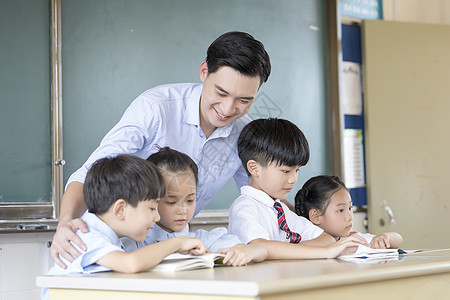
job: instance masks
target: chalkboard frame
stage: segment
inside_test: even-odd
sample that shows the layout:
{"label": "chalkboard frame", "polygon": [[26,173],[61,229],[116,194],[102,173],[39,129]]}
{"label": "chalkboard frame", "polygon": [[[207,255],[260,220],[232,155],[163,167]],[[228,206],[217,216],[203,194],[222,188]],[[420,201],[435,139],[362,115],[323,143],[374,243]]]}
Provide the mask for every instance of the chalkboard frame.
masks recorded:
{"label": "chalkboard frame", "polygon": [[62,198],[63,188],[63,180],[62,167],[65,163],[62,159],[62,110],[61,85],[62,81],[61,72],[61,0],[50,0],[50,25],[49,32],[50,36],[49,55],[51,55],[50,61],[51,79],[50,93],[51,113],[51,135],[52,143],[51,147],[52,157],[51,175],[52,175],[50,202],[8,202],[0,203],[0,220],[4,221],[1,226],[2,230],[16,228],[18,224],[26,224],[35,218],[34,223],[45,223],[45,230],[53,228],[59,213],[59,206]]}

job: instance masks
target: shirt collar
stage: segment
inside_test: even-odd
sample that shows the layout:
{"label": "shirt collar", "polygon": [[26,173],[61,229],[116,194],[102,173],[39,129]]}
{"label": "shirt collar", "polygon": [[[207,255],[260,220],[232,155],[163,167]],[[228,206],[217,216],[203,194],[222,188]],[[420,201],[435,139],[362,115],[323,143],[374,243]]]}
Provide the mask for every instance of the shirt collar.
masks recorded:
{"label": "shirt collar", "polygon": [[173,232],[172,234],[174,237],[185,236],[189,236],[189,225],[186,225],[183,230],[177,232]]}
{"label": "shirt collar", "polygon": [[232,122],[224,127],[216,128],[216,129],[209,138],[209,139],[223,137],[227,137],[231,134],[235,121]]}
{"label": "shirt collar", "polygon": [[166,240],[173,237],[184,236],[188,236],[189,230],[189,226],[187,225],[182,231],[170,233],[163,229],[157,224],[156,223],[152,229],[150,229],[151,235],[153,240],[158,242]]}
{"label": "shirt collar", "polygon": [[[186,104],[186,108],[183,120],[186,123],[197,126],[200,126],[200,103],[201,93],[203,88],[203,84],[199,84],[194,87],[192,93],[187,99]],[[235,121],[234,121],[224,127],[217,128],[210,137],[211,138],[223,137],[227,137],[231,134]]]}
{"label": "shirt collar", "polygon": [[82,217],[83,220],[92,228],[100,232],[110,239],[110,240],[113,244],[118,246],[122,248],[123,250],[123,245],[114,230],[96,215],[87,211],[86,211]]}
{"label": "shirt collar", "polygon": [[194,87],[190,95],[187,99],[186,104],[186,108],[183,120],[186,123],[198,126],[200,125],[199,105],[203,84],[200,84],[195,86]]}
{"label": "shirt collar", "polygon": [[263,191],[250,186],[245,186],[241,187],[241,194],[250,197],[263,204],[270,207],[273,207],[274,203],[274,202],[278,201],[279,203],[279,199],[272,199],[268,194]]}

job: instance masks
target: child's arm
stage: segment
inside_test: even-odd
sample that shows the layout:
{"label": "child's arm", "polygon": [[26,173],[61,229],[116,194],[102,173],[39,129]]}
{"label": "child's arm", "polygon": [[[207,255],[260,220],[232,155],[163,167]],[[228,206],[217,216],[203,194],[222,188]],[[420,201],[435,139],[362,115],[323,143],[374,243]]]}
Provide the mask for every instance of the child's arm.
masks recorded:
{"label": "child's arm", "polygon": [[325,232],[324,231],[321,235],[313,239],[306,241],[301,242],[302,245],[317,246],[321,246],[325,247],[335,243],[336,241],[336,239],[327,233]]}
{"label": "child's arm", "polygon": [[386,232],[381,234],[374,237],[371,241],[370,246],[371,248],[380,249],[386,249],[390,248],[394,249],[398,248],[402,245],[403,241],[402,237],[399,233],[395,232]]}
{"label": "child's arm", "polygon": [[176,237],[170,239],[149,245],[148,245],[130,253],[117,251],[109,253],[98,260],[97,263],[111,269],[111,270],[126,273],[134,273],[148,270],[159,263],[168,255],[175,252],[186,254],[188,253],[196,255],[204,254],[208,250],[200,240],[195,238],[180,237]]}
{"label": "child's arm", "polygon": [[[303,245],[325,247],[334,244],[337,240],[329,234],[325,232],[324,231],[321,235],[316,238],[306,241],[300,243]],[[369,247],[369,245],[365,239],[363,238],[357,240],[364,245],[368,247]]]}
{"label": "child's arm", "polygon": [[[347,253],[356,251],[356,247],[360,244],[366,244],[363,237],[353,235],[327,246],[319,246],[305,245],[304,242],[298,244],[294,244],[277,241],[258,239],[253,240],[248,244],[257,244],[266,248],[268,253],[267,259],[306,259],[329,258],[335,258],[344,252]],[[348,248],[352,248],[350,252]]]}
{"label": "child's arm", "polygon": [[265,260],[268,255],[267,249],[262,246],[257,244],[238,244],[234,246],[229,248],[219,249],[218,253],[226,254],[225,259],[224,257],[223,263],[228,265],[235,266],[240,266],[245,265],[250,262],[259,262]]}

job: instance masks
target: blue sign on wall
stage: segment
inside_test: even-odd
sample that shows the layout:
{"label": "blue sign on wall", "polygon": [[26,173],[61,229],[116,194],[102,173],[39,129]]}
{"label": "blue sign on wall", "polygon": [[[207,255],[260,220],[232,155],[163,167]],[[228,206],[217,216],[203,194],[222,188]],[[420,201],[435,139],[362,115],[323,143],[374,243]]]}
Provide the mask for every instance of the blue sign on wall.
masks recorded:
{"label": "blue sign on wall", "polygon": [[383,19],[382,0],[340,0],[340,11],[341,15],[362,19]]}

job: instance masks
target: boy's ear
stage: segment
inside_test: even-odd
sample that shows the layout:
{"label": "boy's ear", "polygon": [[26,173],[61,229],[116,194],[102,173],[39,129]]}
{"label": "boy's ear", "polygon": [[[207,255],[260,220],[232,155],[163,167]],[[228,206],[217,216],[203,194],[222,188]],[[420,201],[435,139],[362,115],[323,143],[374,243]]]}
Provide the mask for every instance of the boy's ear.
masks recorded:
{"label": "boy's ear", "polygon": [[200,66],[200,78],[203,83],[208,75],[208,69],[207,62],[205,61],[203,61]]}
{"label": "boy's ear", "polygon": [[125,220],[126,210],[128,204],[124,199],[118,199],[113,205],[113,211],[115,216],[120,220]]}
{"label": "boy's ear", "polygon": [[255,160],[249,160],[247,163],[247,168],[249,172],[252,176],[258,176],[259,171],[258,164]]}
{"label": "boy's ear", "polygon": [[311,209],[309,212],[309,220],[315,225],[320,225],[320,217],[321,215],[319,210],[315,209]]}

